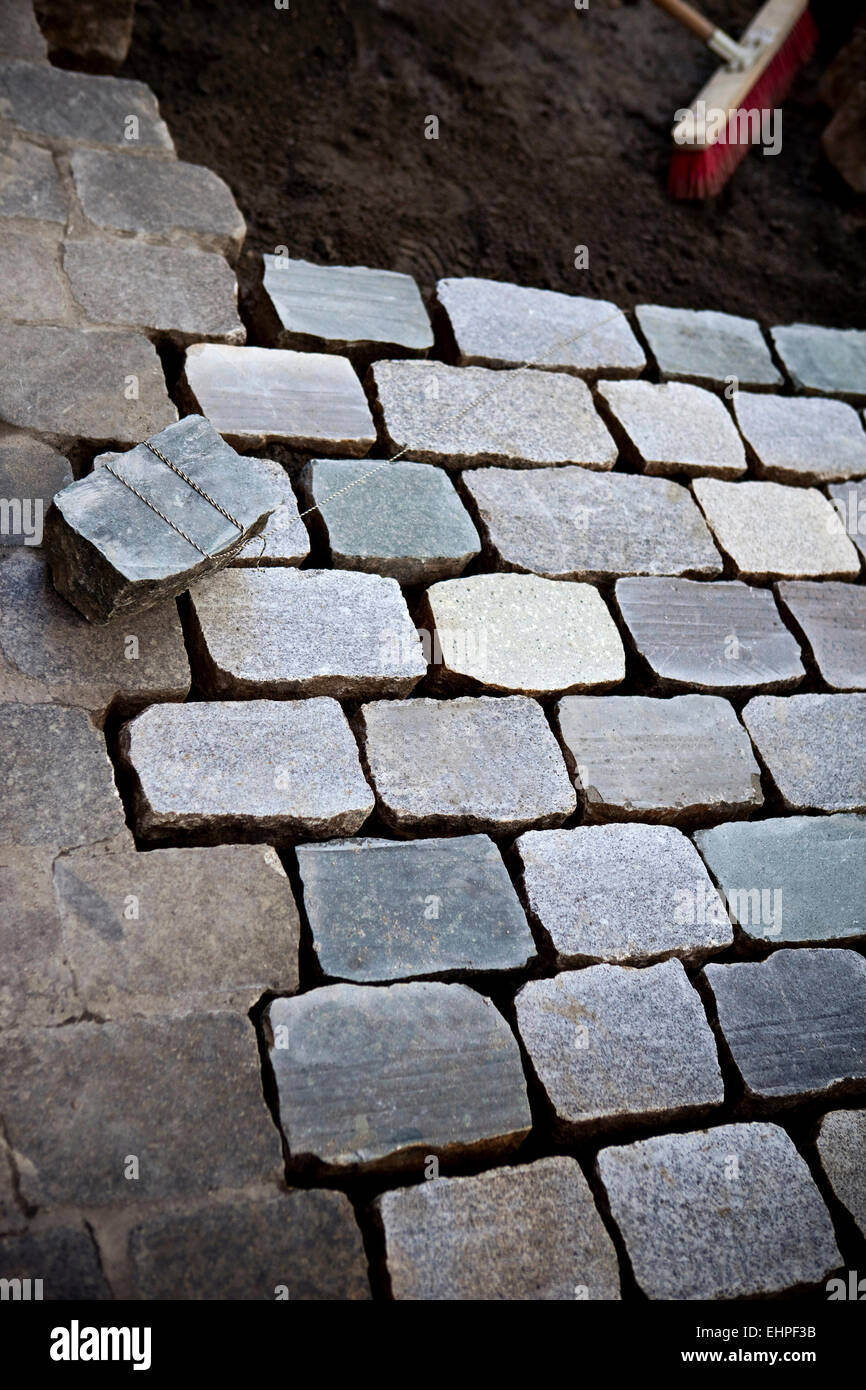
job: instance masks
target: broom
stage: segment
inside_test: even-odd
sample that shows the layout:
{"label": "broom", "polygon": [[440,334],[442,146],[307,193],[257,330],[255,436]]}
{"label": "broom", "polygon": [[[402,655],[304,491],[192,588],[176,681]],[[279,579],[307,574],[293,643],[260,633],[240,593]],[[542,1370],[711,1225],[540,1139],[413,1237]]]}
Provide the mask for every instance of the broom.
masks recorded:
{"label": "broom", "polygon": [[756,140],[762,128],[762,113],[776,108],[786,95],[800,67],[813,55],[818,33],[808,8],[809,0],[767,0],[738,43],[683,0],[653,0],[661,8],[706,42],[712,51],[725,60],[688,109],[677,113],[679,119],[673,131],[674,149],[667,188],[674,197],[699,199],[717,195]]}

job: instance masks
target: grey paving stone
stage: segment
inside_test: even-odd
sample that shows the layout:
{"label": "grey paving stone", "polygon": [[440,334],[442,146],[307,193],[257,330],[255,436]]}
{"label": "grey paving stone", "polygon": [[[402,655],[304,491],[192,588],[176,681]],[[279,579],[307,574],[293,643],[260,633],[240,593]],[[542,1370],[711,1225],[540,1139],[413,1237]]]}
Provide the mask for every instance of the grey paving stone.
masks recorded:
{"label": "grey paving stone", "polygon": [[785,483],[821,483],[860,477],[866,474],[866,435],[856,411],[843,401],[737,392],[733,402],[737,423],[752,451],[758,476]]}
{"label": "grey paving stone", "polygon": [[52,876],[53,850],[33,846],[14,845],[0,850],[0,950],[4,962],[0,984],[0,1028],[27,1026],[50,1026],[81,1015],[82,1009],[76,990],[74,977],[65,956]]}
{"label": "grey paving stone", "polygon": [[628,1121],[650,1123],[687,1119],[723,1103],[724,1089],[714,1038],[698,996],[678,959],[637,970],[605,963],[527,983],[515,996],[517,1027],[534,1071],[552,1108],[555,1128],[564,1134],[597,1132]]}
{"label": "grey paving stone", "polygon": [[748,580],[765,580],[771,578],[854,578],[860,573],[858,554],[841,529],[838,517],[825,497],[814,488],[792,487],[769,481],[730,483],[708,478],[695,479],[692,487],[718,544],[728,556],[738,577]]}
{"label": "grey paving stone", "polygon": [[331,837],[354,834],[374,807],[374,798],[361,770],[357,746],[338,703],[322,697],[297,701],[254,700],[153,706],[120,730],[120,751],[133,776],[137,832],[155,841],[188,832],[207,841],[227,837],[238,840],[282,839],[292,835]]}
{"label": "grey paving stone", "polygon": [[26,1229],[27,1219],[18,1201],[14,1186],[15,1176],[11,1156],[5,1143],[0,1143],[0,1235],[15,1234]]}
{"label": "grey paving stone", "polygon": [[731,944],[734,935],[723,904],[691,842],[675,827],[634,824],[620,824],[524,833],[516,842],[529,910],[550,939],[560,967],[602,961],[620,964],[639,964],[675,956],[692,962]]}
{"label": "grey paving stone", "polygon": [[[102,1023],[82,1022],[56,1029],[21,1029],[0,1038],[0,1092],[10,1146],[17,1154],[22,1194],[28,1203],[48,1208],[73,1204],[90,1205],[192,1197],[219,1188],[235,1188],[272,1179],[280,1165],[280,1142],[263,1098],[255,1033],[249,1020],[235,1013],[215,1011]],[[131,1156],[138,1159],[138,1178],[129,1177]]]}
{"label": "grey paving stone", "polygon": [[602,580],[625,574],[684,574],[706,577],[722,575],[722,562],[704,521],[687,490],[673,481],[616,473],[600,476],[579,467],[518,472],[506,469],[480,469],[465,474],[462,483],[476,511],[484,540],[498,567],[541,573],[550,577]]}
{"label": "grey paving stone", "polygon": [[66,198],[54,160],[50,151],[18,137],[4,137],[4,148],[0,156],[0,217],[32,219],[48,223],[65,223],[67,215]]}
{"label": "grey paving stone", "polygon": [[177,344],[203,340],[242,344],[247,333],[237,313],[237,285],[234,273],[220,254],[149,245],[135,241],[66,241],[62,261],[75,299],[92,322],[132,327],[155,337],[169,336]]}
{"label": "grey paving stone", "polygon": [[5,790],[0,802],[0,845],[67,848],[110,840],[127,847],[131,844],[104,739],[83,710],[9,703],[0,704],[0,784]]}
{"label": "grey paving stone", "polygon": [[356,722],[375,791],[378,809],[385,823],[400,833],[426,833],[466,831],[514,833],[561,824],[575,809],[576,799],[561,754],[540,706],[523,696],[499,698],[416,699],[399,703],[382,701],[362,706]]}
{"label": "grey paving stone", "polygon": [[239,253],[247,228],[229,187],[215,172],[203,166],[174,160],[130,159],[127,155],[89,151],[75,151],[70,160],[77,195],[88,221],[102,228],[151,236],[182,246],[193,245],[204,251],[220,252],[233,262]]}
{"label": "grey paving stone", "polygon": [[397,450],[413,459],[455,469],[493,463],[520,468],[569,463],[609,471],[617,460],[617,448],[596,410],[587,384],[567,374],[521,370],[497,373],[481,367],[453,367],[437,362],[417,361],[374,362],[365,379],[388,451]]}
{"label": "grey paving stone", "polygon": [[357,460],[312,460],[302,472],[300,481],[305,507],[316,507],[309,520],[323,532],[334,566],[388,575],[407,585],[429,583],[458,575],[480,551],[480,539],[449,477],[440,468],[402,459],[392,463],[373,459]]}
{"label": "grey paving stone", "polygon": [[387,1266],[393,1298],[412,1301],[493,1300],[521,1301],[618,1300],[621,1292],[616,1252],[597,1212],[589,1188],[575,1159],[549,1156],[531,1164],[495,1170],[472,1177],[437,1179],[382,1194],[373,1202],[384,1230]]}
{"label": "grey paving stone", "polygon": [[199,578],[227,564],[241,546],[261,532],[270,514],[282,503],[281,493],[267,480],[251,471],[202,416],[188,416],[152,437],[149,443],[170,461],[167,465],[144,443],[126,453],[109,466],[98,468],[56,496],[46,524],[46,545],[55,589],[91,621],[101,623],[122,615],[126,620],[160,601],[173,598]]}
{"label": "grey paving stone", "polygon": [[756,320],[710,310],[699,311],[655,305],[639,305],[635,311],[640,328],[646,338],[663,380],[679,379],[711,386],[723,386],[734,378],[738,386],[774,387],[783,384],[783,379],[773,364],[769,350]]}
{"label": "grey paving stone", "polygon": [[194,344],[187,350],[183,380],[191,398],[227,440],[245,449],[276,441],[300,450],[323,449],[358,456],[366,454],[375,441],[375,429],[362,387],[347,358],[331,355],[212,344]]}
{"label": "grey paving stone", "polygon": [[834,329],[807,324],[793,324],[772,329],[771,334],[775,348],[796,388],[810,394],[848,396],[866,402],[866,331]]}
{"label": "grey paving stone", "polygon": [[228,568],[190,589],[190,644],[199,683],[212,696],[283,698],[325,694],[346,699],[408,695],[427,670],[417,635],[397,581],[379,576],[339,570],[300,570],[292,567]]}
{"label": "grey paving stone", "polygon": [[64,283],[59,268],[59,228],[49,225],[38,232],[32,229],[26,237],[17,226],[14,230],[3,229],[0,223],[0,318],[23,322],[58,322],[66,316],[67,306]]}
{"label": "grey paving stone", "polygon": [[748,702],[742,712],[743,721],[788,810],[858,811],[866,809],[866,694],[807,694],[787,697],[759,696]]}
{"label": "grey paving stone", "polygon": [[129,1249],[139,1296],[146,1300],[263,1300],[273,1302],[278,1297],[292,1302],[309,1300],[354,1301],[371,1298],[362,1240],[347,1196],[334,1191],[295,1191],[275,1196],[255,1198],[240,1197],[192,1210],[159,1215],[139,1223],[129,1234]]}
{"label": "grey paving stone", "polygon": [[[157,101],[150,88],[140,82],[63,70],[44,63],[3,60],[0,64],[0,109],[6,122],[18,131],[44,137],[62,144],[83,143],[119,149],[134,153],[141,148],[171,154],[174,148],[168,129],[160,117]],[[130,116],[135,118],[136,126],[130,125]]]}
{"label": "grey paving stone", "polygon": [[696,386],[678,382],[656,384],[646,381],[601,381],[597,392],[612,414],[614,435],[627,458],[650,474],[704,474],[728,478],[742,475],[747,468],[744,447],[729,414],[721,400],[711,392]]}
{"label": "grey paving stone", "polygon": [[759,770],[748,738],[728,701],[714,696],[685,695],[664,699],[640,696],[566,696],[555,709],[567,761],[581,791],[586,815],[589,820],[653,821],[661,822],[722,819],[730,815],[744,816],[763,804]]}
{"label": "grey paving stone", "polygon": [[602,374],[632,378],[642,371],[647,361],[624,313],[609,301],[586,298],[474,277],[440,279],[435,292],[453,333],[460,364],[505,367],[525,364],[592,377]]}
{"label": "grey paving stone", "polygon": [[486,835],[403,842],[375,839],[356,839],[298,846],[296,850],[314,951],[325,976],[362,983],[465,972],[510,970],[522,967],[535,957],[535,943],[497,847]]}
{"label": "grey paving stone", "polygon": [[866,1235],[866,1110],[838,1110],[825,1115],[819,1127],[816,1144],[821,1164],[836,1197],[848,1210],[863,1234]]}
{"label": "grey paving stone", "polygon": [[721,1033],[744,1083],[747,1099],[762,1101],[791,1101],[844,1093],[866,1080],[866,960],[855,951],[827,947],[778,950],[763,961],[706,965],[704,974],[716,1003]]}
{"label": "grey paving stone", "polygon": [[431,633],[432,655],[441,685],[539,696],[556,692],[609,688],[625,678],[625,656],[620,635],[600,594],[591,585],[555,581],[529,574],[500,573],[447,580],[434,585],[425,594],[418,615],[423,629]]}
{"label": "grey paving stone", "polygon": [[3,0],[0,4],[0,53],[4,59],[19,59],[31,62],[47,62],[48,55],[46,42],[36,20],[31,0]]}
{"label": "grey paving stone", "polygon": [[314,1156],[329,1173],[362,1168],[420,1168],[428,1154],[446,1158],[471,1153],[489,1155],[508,1151],[523,1139],[532,1125],[518,1046],[504,1018],[490,1001],[464,985],[426,982],[375,987],[339,983],[271,1003],[266,1014],[271,1034],[270,1057],[278,1090],[280,1124],[293,1157]]}
{"label": "grey paving stone", "polygon": [[840,530],[849,537],[862,556],[866,559],[866,483],[848,483],[830,486],[827,490],[837,516]]}
{"label": "grey paving stone", "polygon": [[615,600],[637,651],[649,667],[659,689],[666,692],[687,689],[730,694],[756,689],[785,690],[797,686],[805,674],[798,643],[780,618],[771,593],[739,582],[701,583],[675,578],[646,577],[618,579],[615,588]]}
{"label": "grey paving stone", "polygon": [[129,332],[81,332],[79,328],[6,324],[0,337],[0,421],[46,437],[47,442],[64,449],[80,440],[104,447],[134,443],[159,431],[177,419],[177,410],[167,394],[160,358],[146,336]]}
{"label": "grey paving stone", "polygon": [[866,587],[825,581],[821,583],[791,582],[777,584],[776,591],[782,608],[794,621],[806,640],[821,676],[828,686],[836,690],[866,689]]}
{"label": "grey paving stone", "polygon": [[726,1124],[707,1131],[659,1136],[625,1146],[602,1149],[598,1159],[598,1169],[640,1289],[652,1300],[734,1299],[772,1295],[820,1282],[841,1262],[830,1218],[806,1164],[785,1131],[774,1124]]}
{"label": "grey paving stone", "polygon": [[[41,1298],[46,1301],[103,1301],[111,1299],[112,1295],[103,1273],[93,1235],[82,1224],[49,1227],[0,1240],[0,1279],[30,1281],[29,1299]],[[42,1280],[38,1296],[33,1280]]]}
{"label": "grey paving stone", "polygon": [[287,473],[279,462],[250,456],[243,459],[247,471],[278,491],[283,500],[270,516],[261,534],[231,560],[231,566],[298,565],[309,555],[310,545],[309,534],[299,513],[298,504]]}
{"label": "grey paving stone", "polygon": [[154,701],[184,700],[190,689],[190,669],[176,605],[171,601],[149,609],[146,613],[95,627],[85,622],[53,589],[43,557],[37,552],[19,547],[0,555],[0,701],[77,706],[87,709],[100,725],[110,709],[128,716]]}
{"label": "grey paving stone", "polygon": [[433,345],[433,333],[417,284],[410,275],[358,266],[322,266],[280,255],[263,255],[264,267],[260,311],[265,332],[264,341],[280,348],[345,353],[363,365],[376,356],[425,355]]}
{"label": "grey paving stone", "polygon": [[866,817],[840,814],[814,817],[792,816],[755,822],[734,822],[695,832],[695,842],[726,899],[730,912],[747,938],[785,944],[833,942],[866,935]]}
{"label": "grey paving stone", "polygon": [[298,988],[299,919],[289,883],[275,852],[270,847],[232,844],[208,848],[101,853],[83,850],[57,858],[52,875],[63,932],[63,956],[71,963],[79,997],[88,1013],[103,1018],[117,1018],[134,1013],[156,1013],[228,1008],[247,1012],[267,990],[292,993]]}
{"label": "grey paving stone", "polygon": [[54,493],[72,482],[72,471],[67,458],[38,439],[19,431],[0,428],[0,547],[21,546],[38,547],[42,544],[44,519]]}

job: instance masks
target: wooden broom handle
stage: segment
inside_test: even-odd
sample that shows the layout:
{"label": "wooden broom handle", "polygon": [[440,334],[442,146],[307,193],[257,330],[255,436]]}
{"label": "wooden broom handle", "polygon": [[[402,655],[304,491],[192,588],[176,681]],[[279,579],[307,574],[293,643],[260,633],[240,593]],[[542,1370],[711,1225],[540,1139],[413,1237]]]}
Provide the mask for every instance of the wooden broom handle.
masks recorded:
{"label": "wooden broom handle", "polygon": [[683,0],[653,0],[656,5],[677,20],[704,42],[709,42],[718,28],[703,16],[692,6]]}

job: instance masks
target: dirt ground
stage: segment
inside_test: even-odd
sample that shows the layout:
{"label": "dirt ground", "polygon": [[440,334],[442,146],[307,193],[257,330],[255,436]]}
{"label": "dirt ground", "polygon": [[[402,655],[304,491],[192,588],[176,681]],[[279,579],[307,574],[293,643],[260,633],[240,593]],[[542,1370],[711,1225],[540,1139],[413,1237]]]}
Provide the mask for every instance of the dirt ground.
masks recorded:
{"label": "dirt ground", "polygon": [[[287,245],[291,254],[323,263],[365,264],[413,273],[427,291],[440,276],[472,274],[613,299],[626,308],[645,300],[756,315],[766,323],[799,320],[866,327],[866,200],[852,194],[823,157],[818,139],[831,114],[816,93],[820,75],[864,8],[862,1],[816,0],[813,9],[822,32],[819,51],[786,102],[783,148],[776,158],[753,151],[720,198],[703,206],[671,203],[664,190],[672,113],[690,101],[715,64],[711,56],[648,1],[594,0],[578,11],[571,0],[292,0],[284,11],[269,0],[173,0],[170,4],[139,0],[133,47],[122,75],[139,77],[155,88],[182,158],[216,169],[231,186],[250,227],[241,279],[249,280],[257,252]],[[758,6],[758,0],[705,0],[710,16],[738,32]],[[574,247],[588,247],[589,269],[574,269]],[[439,118],[439,140],[424,138],[431,114]]]}

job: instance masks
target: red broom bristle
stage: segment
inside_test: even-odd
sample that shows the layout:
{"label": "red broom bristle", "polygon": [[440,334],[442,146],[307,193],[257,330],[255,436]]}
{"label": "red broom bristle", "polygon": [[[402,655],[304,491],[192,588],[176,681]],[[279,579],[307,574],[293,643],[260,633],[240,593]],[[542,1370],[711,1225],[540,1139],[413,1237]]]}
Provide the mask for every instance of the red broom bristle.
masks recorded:
{"label": "red broom bristle", "polygon": [[751,147],[751,141],[739,142],[740,112],[761,111],[774,108],[785,98],[799,70],[812,56],[819,36],[814,21],[808,8],[792,29],[788,37],[748,93],[741,107],[730,117],[727,129],[717,142],[703,149],[692,149],[687,146],[676,146],[672,158],[668,183],[669,194],[680,199],[701,199],[713,196],[720,192]]}

